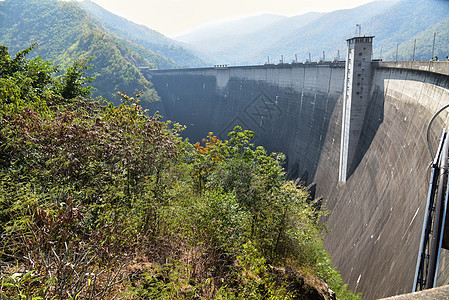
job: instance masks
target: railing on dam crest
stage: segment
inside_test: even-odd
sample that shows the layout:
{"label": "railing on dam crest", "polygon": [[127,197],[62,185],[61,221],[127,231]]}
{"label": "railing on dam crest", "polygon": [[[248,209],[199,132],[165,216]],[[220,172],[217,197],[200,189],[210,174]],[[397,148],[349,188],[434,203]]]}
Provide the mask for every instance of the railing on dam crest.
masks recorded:
{"label": "railing on dam crest", "polygon": [[381,68],[400,69],[421,71],[430,72],[444,75],[449,76],[449,61],[373,61],[372,66],[376,68]]}

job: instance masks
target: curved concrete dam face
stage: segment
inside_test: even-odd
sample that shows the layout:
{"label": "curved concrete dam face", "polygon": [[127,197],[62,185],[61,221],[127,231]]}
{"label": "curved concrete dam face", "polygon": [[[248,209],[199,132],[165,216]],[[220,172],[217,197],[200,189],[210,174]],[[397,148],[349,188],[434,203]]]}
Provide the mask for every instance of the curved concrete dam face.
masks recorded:
{"label": "curved concrete dam face", "polygon": [[237,125],[255,132],[255,144],[262,145],[270,152],[282,152],[287,155],[289,177],[300,177],[305,181],[311,181],[314,177],[323,147],[330,118],[334,111],[335,106],[343,91],[344,71],[344,64],[327,65],[307,64],[299,65],[267,66],[173,70],[151,72],[151,79],[162,100],[162,105],[157,108],[166,118],[188,126],[184,134],[193,142],[200,141],[211,131],[221,139],[227,138],[227,134]]}
{"label": "curved concrete dam face", "polygon": [[[199,141],[211,131],[223,139],[236,124],[255,132],[255,143],[263,145],[268,151],[284,152],[287,156],[288,176],[302,178],[306,183],[317,182],[317,196],[323,196],[331,212],[326,221],[330,230],[325,239],[325,246],[343,277],[353,291],[363,293],[363,299],[372,299],[410,292],[412,289],[426,204],[428,184],[426,169],[431,160],[426,141],[426,128],[431,116],[441,107],[449,102],[449,76],[431,72],[399,68],[393,64],[383,63],[373,68],[370,98],[355,156],[346,182],[339,182],[339,163],[345,70],[343,64],[298,64],[288,65],[152,71],[148,73],[162,100],[157,109],[167,118],[188,126],[185,134],[192,141]],[[437,147],[442,128],[448,125],[449,113],[443,112],[431,128],[432,147]],[[438,281],[438,285],[449,283],[449,255],[443,250]]]}

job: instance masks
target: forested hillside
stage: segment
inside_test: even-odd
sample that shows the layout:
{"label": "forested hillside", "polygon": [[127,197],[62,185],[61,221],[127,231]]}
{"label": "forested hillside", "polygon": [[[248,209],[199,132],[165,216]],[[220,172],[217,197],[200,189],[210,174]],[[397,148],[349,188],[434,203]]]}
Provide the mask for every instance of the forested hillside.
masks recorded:
{"label": "forested hillside", "polygon": [[227,140],[219,140],[211,133],[200,143],[193,145],[179,137],[182,125],[161,121],[157,114],[151,116],[139,105],[140,93],[134,98],[121,93],[122,103],[118,106],[90,99],[85,63],[76,62],[59,76],[51,63],[38,58],[30,59],[33,49],[29,48],[11,57],[6,47],[0,46],[0,233],[0,299],[330,299],[334,290],[340,299],[357,298],[347,291],[322,245],[323,227],[319,225],[324,212],[315,208],[304,188],[284,179],[283,154],[269,154],[262,148],[251,144],[252,132],[236,127]]}
{"label": "forested hillside", "polygon": [[[179,42],[170,39],[158,32],[144,26],[136,24],[126,19],[113,14],[107,11],[92,1],[86,0],[81,2],[73,2],[92,16],[102,25],[112,32],[125,39],[161,55],[171,60],[178,65],[186,67],[204,66],[206,63],[191,51],[184,48]],[[151,16],[151,12],[149,12],[149,17]]]}
{"label": "forested hillside", "polygon": [[0,3],[0,43],[9,47],[12,53],[28,47],[34,43],[38,43],[38,47],[32,55],[38,55],[45,59],[51,59],[56,65],[67,66],[77,59],[84,58],[93,58],[90,62],[92,68],[88,74],[96,76],[91,85],[97,89],[93,92],[93,96],[102,96],[119,104],[118,91],[137,94],[140,90],[145,92],[142,101],[156,101],[157,96],[150,83],[141,75],[136,66],[167,68],[175,66],[174,62],[144,48],[118,37],[97,25],[85,12],[72,3],[53,0],[5,0]]}

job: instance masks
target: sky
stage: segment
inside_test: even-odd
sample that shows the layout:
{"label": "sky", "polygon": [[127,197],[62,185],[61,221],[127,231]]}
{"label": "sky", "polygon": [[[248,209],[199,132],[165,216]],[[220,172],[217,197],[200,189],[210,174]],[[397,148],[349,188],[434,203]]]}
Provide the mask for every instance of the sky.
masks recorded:
{"label": "sky", "polygon": [[340,9],[353,8],[374,1],[371,0],[262,0],[91,0],[111,12],[126,18],[136,23],[144,25],[161,33],[169,37],[175,37],[186,33],[203,25],[225,21],[267,13],[288,16],[298,15],[312,11],[317,12],[328,12]]}

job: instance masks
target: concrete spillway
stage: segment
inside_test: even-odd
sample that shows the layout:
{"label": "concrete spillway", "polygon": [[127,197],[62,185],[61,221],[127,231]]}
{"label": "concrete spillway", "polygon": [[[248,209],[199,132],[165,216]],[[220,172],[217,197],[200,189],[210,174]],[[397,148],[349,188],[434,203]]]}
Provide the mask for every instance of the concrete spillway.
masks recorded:
{"label": "concrete spillway", "polygon": [[[434,112],[449,101],[449,62],[405,64],[394,63],[373,63],[367,112],[347,182],[338,182],[338,176],[342,119],[342,94],[344,86],[344,66],[340,64],[309,64],[155,71],[148,72],[162,100],[159,110],[168,118],[189,126],[185,134],[193,141],[198,141],[210,131],[223,138],[236,125],[255,131],[257,144],[263,145],[270,151],[284,152],[287,156],[289,177],[302,177],[308,183],[317,182],[317,196],[323,196],[331,213],[327,219],[329,231],[325,240],[325,246],[351,289],[362,293],[367,300],[411,292],[427,195],[426,170],[431,158],[427,149],[426,126]],[[431,136],[435,148],[442,129],[448,124],[449,113],[441,114],[432,127]],[[438,285],[449,283],[448,254],[443,252]]]}

